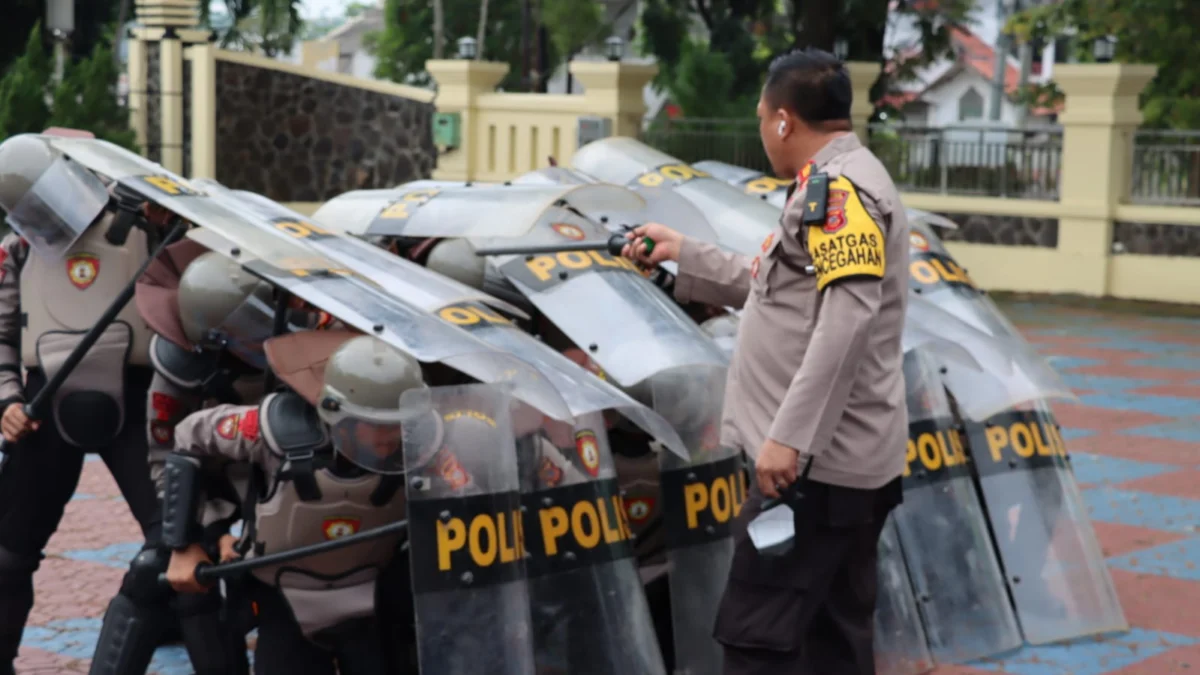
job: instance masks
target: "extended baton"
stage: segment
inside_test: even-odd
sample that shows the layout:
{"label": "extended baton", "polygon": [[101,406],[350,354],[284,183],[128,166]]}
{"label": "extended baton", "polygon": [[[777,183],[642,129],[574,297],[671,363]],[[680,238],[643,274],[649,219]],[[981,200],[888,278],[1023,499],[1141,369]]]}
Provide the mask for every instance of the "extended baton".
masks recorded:
{"label": "extended baton", "polygon": [[[61,367],[23,408],[26,417],[34,421],[40,418],[45,407],[65,381],[86,355],[105,330],[113,323],[117,316],[133,298],[136,290],[136,284],[152,262],[184,234],[187,228],[187,222],[176,218],[174,226],[153,252],[143,263],[114,301],[110,305],[64,361]],[[0,436],[0,471],[8,460],[7,441]]]}
{"label": "extended baton", "polygon": [[[294,560],[320,554],[383,537],[391,534],[405,532],[409,526],[407,520],[401,520],[396,522],[351,535],[285,551],[219,564],[201,563],[196,567],[195,575],[198,582],[208,584],[221,579],[241,575],[259,568],[290,562]],[[168,585],[167,574],[158,575],[159,585]]]}
{"label": "extended baton", "polygon": [[[597,241],[570,243],[517,246],[484,247],[476,250],[476,256],[511,255],[527,255],[582,251],[605,251],[614,256],[619,256],[625,246],[631,244],[634,240],[627,239],[624,234],[614,234],[606,241]],[[643,237],[647,255],[653,251],[655,243],[650,237]]]}

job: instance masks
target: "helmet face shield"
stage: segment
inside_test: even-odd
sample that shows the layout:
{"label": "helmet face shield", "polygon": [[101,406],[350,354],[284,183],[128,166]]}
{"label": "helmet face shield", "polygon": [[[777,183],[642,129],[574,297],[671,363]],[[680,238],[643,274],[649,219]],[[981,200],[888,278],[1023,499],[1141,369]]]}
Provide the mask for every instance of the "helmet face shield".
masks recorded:
{"label": "helmet face shield", "polygon": [[7,221],[20,236],[27,240],[38,255],[48,260],[59,260],[105,209],[109,199],[107,189],[97,176],[83,166],[59,156],[8,211]]}
{"label": "helmet face shield", "polygon": [[421,422],[421,417],[426,415],[424,409],[417,407],[401,408],[399,400],[394,409],[386,410],[355,405],[347,400],[341,393],[327,386],[323,392],[318,410],[321,417],[329,426],[335,451],[360,468],[373,473],[393,475],[404,473],[404,453],[403,446],[404,428]]}
{"label": "helmet face shield", "polygon": [[[216,350],[225,349],[249,365],[261,370],[267,368],[267,364],[263,343],[274,334],[274,308],[258,293],[252,293],[215,326],[214,326],[197,342],[197,346],[204,349]],[[181,305],[181,312],[185,311]]]}

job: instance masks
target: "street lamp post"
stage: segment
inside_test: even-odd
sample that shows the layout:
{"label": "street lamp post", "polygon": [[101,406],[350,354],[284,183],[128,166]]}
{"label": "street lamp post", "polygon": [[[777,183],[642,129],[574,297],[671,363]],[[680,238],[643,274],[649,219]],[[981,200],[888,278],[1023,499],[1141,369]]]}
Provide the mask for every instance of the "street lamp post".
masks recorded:
{"label": "street lamp post", "polygon": [[1093,44],[1093,55],[1096,62],[1101,63],[1109,63],[1114,59],[1116,46],[1116,40],[1115,36],[1109,35],[1097,37]]}
{"label": "street lamp post", "polygon": [[457,40],[458,58],[465,60],[471,60],[475,59],[478,53],[478,45],[476,39],[471,37],[464,37]]}
{"label": "street lamp post", "polygon": [[611,36],[605,40],[605,52],[608,60],[612,62],[617,62],[621,61],[624,55],[624,42],[619,36]]}

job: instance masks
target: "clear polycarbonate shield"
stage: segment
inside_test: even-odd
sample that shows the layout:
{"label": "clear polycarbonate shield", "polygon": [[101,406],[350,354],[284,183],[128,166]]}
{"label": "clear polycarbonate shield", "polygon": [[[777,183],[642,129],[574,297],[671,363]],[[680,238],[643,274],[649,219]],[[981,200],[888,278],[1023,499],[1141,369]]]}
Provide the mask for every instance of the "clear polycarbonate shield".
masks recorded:
{"label": "clear polycarbonate shield", "polygon": [[914,592],[919,601],[928,647],[938,663],[960,663],[1005,652],[1023,644],[1020,632],[1007,592],[999,559],[990,537],[986,513],[981,504],[972,478],[964,438],[944,391],[935,359],[921,350],[905,354],[904,367],[909,424],[907,462],[903,479],[905,501],[893,511],[892,522],[901,545]]}
{"label": "clear polycarbonate shield", "polygon": [[747,197],[739,189],[700,170],[692,168],[680,160],[628,137],[611,137],[590,143],[577,151],[572,160],[572,167],[609,183],[651,188],[667,188],[685,198],[705,216],[708,224],[718,235],[717,243],[733,251],[747,255],[757,255],[763,240],[772,231],[780,216],[779,210],[768,203]]}
{"label": "clear polycarbonate shield", "polygon": [[518,468],[512,421],[512,401],[502,388],[491,385],[469,385],[408,391],[397,404],[410,413],[403,425],[403,453],[405,461],[409,551],[418,660],[420,672],[453,675],[496,673],[504,675],[531,675],[535,672],[529,587],[526,571]]}
{"label": "clear polycarbonate shield", "polygon": [[738,328],[740,324],[740,315],[735,313],[727,313],[706,320],[700,326],[702,331],[711,337],[720,349],[731,359],[736,345]]}
{"label": "clear polycarbonate shield", "polygon": [[65,157],[57,157],[7,213],[7,221],[18,234],[26,240],[37,254],[48,261],[56,261],[63,256],[104,210],[109,200],[108,192],[103,183],[96,175],[80,164]]}
{"label": "clear polycarbonate shield", "polygon": [[722,672],[722,647],[711,637],[719,605],[727,581],[733,555],[732,524],[746,500],[748,486],[740,452],[720,443],[720,429],[724,400],[726,369],[722,368],[674,369],[653,376],[650,382],[654,408],[672,423],[692,452],[688,460],[660,454],[660,483],[661,507],[669,573],[669,586],[676,672],[694,675],[716,675]]}
{"label": "clear polycarbonate shield", "polygon": [[[712,365],[723,366],[728,359],[675,302],[641,273],[633,262],[600,251],[530,255],[507,255],[494,258],[501,273],[574,343],[587,350],[588,356],[619,384],[627,388],[654,374],[675,367]],[[602,240],[608,236],[604,229],[581,217],[569,222],[540,223],[524,241]]]}
{"label": "clear polycarbonate shield", "polygon": [[[263,344],[274,334],[274,321],[275,309],[272,304],[269,291],[264,284],[257,284],[259,292],[249,295],[223,318],[212,324],[207,336],[201,342],[201,346],[219,350],[227,350],[246,363],[261,370],[268,366]],[[194,325],[203,325],[207,317],[202,316],[188,317],[182,304],[179,311],[186,324],[188,320]]]}
{"label": "clear polycarbonate shield", "polygon": [[300,270],[283,269],[245,253],[219,233],[202,228],[194,228],[188,231],[189,238],[236,261],[255,275],[341,320],[350,326],[378,338],[424,362],[441,362],[482,382],[509,383],[513,388],[513,395],[556,419],[573,420],[573,415],[553,384],[533,366],[517,357],[485,343],[423,310],[398,299],[363,277],[312,251],[309,255],[323,259],[324,269]]}
{"label": "clear polycarbonate shield", "polygon": [[217,233],[245,252],[285,269],[322,269],[324,261],[303,256],[304,247],[288,246],[288,242],[258,228],[241,212],[227,201],[211,199],[206,193],[179,176],[159,165],[116,145],[97,139],[46,136],[47,141],[57,150],[96,173],[109,177],[186,220]]}
{"label": "clear polycarbonate shield", "polygon": [[890,518],[882,530],[878,546],[876,609],[874,619],[874,643],[876,670],[880,675],[916,675],[933,670],[934,662],[929,650],[916,599],[911,588],[903,552],[892,521]]}
{"label": "clear polycarbonate shield", "polygon": [[[676,432],[660,416],[614,387],[596,378],[542,342],[521,330],[493,308],[497,307],[526,319],[523,312],[507,303],[389,253],[362,240],[322,230],[277,203],[256,194],[227,191],[230,196],[244,200],[277,227],[286,226],[289,232],[306,232],[303,241],[330,259],[331,263],[364,278],[406,305],[413,305],[468,333],[501,352],[532,366],[557,390],[572,416],[604,410],[616,410],[674,452],[684,454],[686,449]],[[206,185],[216,196],[222,194],[218,189]]]}
{"label": "clear polycarbonate shield", "polygon": [[522,477],[523,535],[526,548],[538,673],[597,675],[636,673],[667,675],[634,556],[633,538],[626,516],[602,413],[580,416],[574,425],[544,419],[529,429],[518,427],[518,454]]}
{"label": "clear polycarbonate shield", "polygon": [[348,192],[327,202],[313,214],[313,219],[330,227],[351,234],[367,236],[456,237],[517,237],[527,234],[540,220],[551,219],[573,208],[586,212],[608,208],[623,211],[636,211],[644,207],[644,202],[636,193],[614,185],[503,185],[489,184],[447,188],[402,186],[392,190],[365,190]]}
{"label": "clear polycarbonate shield", "polygon": [[742,190],[745,194],[766,202],[780,209],[786,205],[787,191],[794,181],[772,177],[755,170],[713,160],[695,162],[692,166],[732,185]]}
{"label": "clear polycarbonate shield", "polygon": [[994,416],[982,423],[966,422],[969,449],[1017,615],[1025,639],[1032,644],[1050,643],[1088,635],[1129,629],[1068,460],[1067,448],[1058,426],[1046,405],[1038,402]]}
{"label": "clear polycarbonate shield", "polygon": [[949,254],[930,228],[920,223],[912,223],[910,262],[910,289],[961,321],[988,335],[1001,344],[1011,364],[1010,369],[981,371],[949,367],[943,377],[954,392],[961,410],[966,416],[978,421],[998,412],[1029,402],[1046,399],[1072,400],[1076,398],[1046,360],[1033,349],[985,293],[978,288],[968,274]]}

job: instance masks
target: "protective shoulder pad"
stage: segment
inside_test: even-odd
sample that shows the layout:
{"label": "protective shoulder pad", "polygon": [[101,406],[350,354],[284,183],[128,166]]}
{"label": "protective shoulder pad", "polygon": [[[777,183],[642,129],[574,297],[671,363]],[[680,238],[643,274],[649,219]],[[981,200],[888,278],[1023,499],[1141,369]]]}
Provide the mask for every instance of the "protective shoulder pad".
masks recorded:
{"label": "protective shoulder pad", "polygon": [[281,458],[293,453],[319,450],[328,445],[330,441],[327,429],[319,417],[316,409],[300,396],[292,392],[284,392],[268,396],[260,406],[259,422],[265,440],[271,451]]}
{"label": "protective shoulder pad", "polygon": [[152,336],[149,350],[152,363],[156,371],[174,384],[190,392],[199,390],[217,369],[214,360],[203,355],[187,350],[156,334]]}

